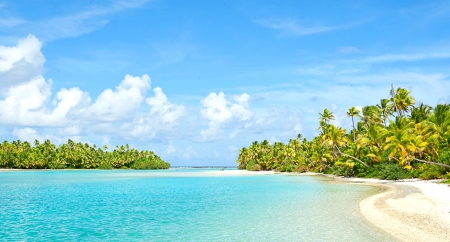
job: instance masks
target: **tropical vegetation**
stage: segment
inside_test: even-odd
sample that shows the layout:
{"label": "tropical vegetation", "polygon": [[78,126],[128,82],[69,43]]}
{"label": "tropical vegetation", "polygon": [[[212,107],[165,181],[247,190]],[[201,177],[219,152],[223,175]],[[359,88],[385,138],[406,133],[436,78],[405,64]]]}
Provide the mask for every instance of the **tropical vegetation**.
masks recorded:
{"label": "tropical vegetation", "polygon": [[0,168],[33,169],[129,169],[168,169],[170,164],[165,162],[152,151],[140,151],[134,148],[130,149],[129,145],[116,146],[114,150],[109,151],[107,146],[99,148],[95,145],[91,146],[86,143],[84,144],[80,142],[76,143],[69,139],[68,142],[57,147],[49,140],[45,140],[42,144],[36,139],[32,145],[28,141],[23,142],[19,140],[11,142],[5,141],[0,144]]}
{"label": "tropical vegetation", "polygon": [[351,127],[349,132],[342,128],[331,123],[335,116],[330,110],[326,109],[319,114],[319,134],[310,141],[300,135],[286,143],[276,142],[271,144],[266,140],[261,142],[255,141],[249,146],[241,149],[237,159],[238,169],[256,170],[273,170],[285,172],[320,172],[346,176],[367,177],[373,177],[385,179],[419,178],[424,179],[450,178],[450,104],[439,104],[434,107],[429,106],[422,103],[418,105],[407,89],[401,88],[396,89],[392,86],[389,98],[381,99],[379,104],[367,106],[361,108],[351,107],[347,113]]}

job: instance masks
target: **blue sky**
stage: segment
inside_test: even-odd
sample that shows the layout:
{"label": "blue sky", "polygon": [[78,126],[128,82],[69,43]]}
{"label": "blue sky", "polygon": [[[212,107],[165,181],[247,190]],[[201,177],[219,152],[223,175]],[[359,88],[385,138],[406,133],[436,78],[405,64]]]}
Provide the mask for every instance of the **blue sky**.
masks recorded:
{"label": "blue sky", "polygon": [[351,107],[377,104],[381,98],[387,98],[391,84],[409,89],[417,101],[432,105],[450,102],[450,3],[445,1],[207,1],[85,0],[81,1],[0,1],[0,132],[4,140],[50,139],[55,143],[62,143],[69,139],[112,147],[123,144],[142,149],[154,150],[173,165],[234,165],[238,150],[255,140],[286,141],[300,133],[309,139],[317,135],[318,113],[327,107],[337,116],[334,123],[349,129],[351,121],[344,113]]}

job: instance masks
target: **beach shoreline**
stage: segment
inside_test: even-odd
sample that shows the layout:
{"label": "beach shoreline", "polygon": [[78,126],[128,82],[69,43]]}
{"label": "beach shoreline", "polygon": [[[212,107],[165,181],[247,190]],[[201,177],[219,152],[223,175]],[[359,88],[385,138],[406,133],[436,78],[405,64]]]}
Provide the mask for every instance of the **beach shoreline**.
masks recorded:
{"label": "beach shoreline", "polygon": [[382,192],[376,194],[365,199],[360,202],[360,210],[363,216],[371,223],[399,240],[412,242],[417,241],[437,242],[450,241],[450,186],[446,184],[441,184],[436,180],[429,181],[416,179],[411,179],[399,181],[390,181],[374,179],[344,178],[335,177],[336,182],[343,182],[382,187]]}

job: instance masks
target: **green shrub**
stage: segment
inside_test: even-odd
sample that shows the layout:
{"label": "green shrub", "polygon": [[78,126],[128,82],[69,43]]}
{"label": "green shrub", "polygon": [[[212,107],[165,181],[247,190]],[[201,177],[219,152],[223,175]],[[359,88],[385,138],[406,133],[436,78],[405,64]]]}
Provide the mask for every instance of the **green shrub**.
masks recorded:
{"label": "green shrub", "polygon": [[445,164],[450,165],[450,151],[449,149],[445,149],[439,156],[439,159],[438,157],[437,162]]}
{"label": "green shrub", "polygon": [[308,172],[309,170],[308,166],[304,165],[299,165],[295,168],[295,172],[301,173]]}
{"label": "green shrub", "polygon": [[261,166],[259,164],[255,164],[253,167],[253,171],[260,171],[261,170]]}
{"label": "green shrub", "polygon": [[106,170],[112,170],[113,168],[113,167],[110,163],[106,162],[102,163],[99,167],[98,165],[97,169]]}
{"label": "green shrub", "polygon": [[334,165],[330,168],[328,169],[323,173],[328,174],[332,174],[338,176],[351,177],[355,176],[353,169],[351,169],[345,166],[338,166]]}
{"label": "green shrub", "polygon": [[409,171],[405,170],[400,164],[394,163],[383,162],[378,164],[377,164],[367,170],[364,177],[369,178],[376,178],[388,180],[395,180],[411,178],[412,177]]}
{"label": "green shrub", "polygon": [[293,164],[284,164],[286,165],[282,165],[281,168],[280,166],[278,170],[281,172],[293,172],[297,169],[296,168]]}
{"label": "green shrub", "polygon": [[151,157],[145,158],[144,156],[143,158],[133,161],[130,166],[131,169],[141,170],[160,169],[166,169],[170,168],[170,164],[159,159],[155,159]]}
{"label": "green shrub", "polygon": [[437,179],[444,178],[447,168],[441,166],[425,164],[423,164],[414,172],[415,177],[426,180],[433,179]]}
{"label": "green shrub", "polygon": [[245,169],[249,171],[253,171],[253,169],[254,165],[255,165],[253,160],[250,160],[250,162],[249,160]]}

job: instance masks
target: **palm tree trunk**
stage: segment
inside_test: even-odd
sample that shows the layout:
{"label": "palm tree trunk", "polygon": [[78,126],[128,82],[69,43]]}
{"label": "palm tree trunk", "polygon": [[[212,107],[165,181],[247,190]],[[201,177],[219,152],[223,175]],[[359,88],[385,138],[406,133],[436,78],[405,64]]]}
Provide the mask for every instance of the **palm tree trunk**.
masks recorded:
{"label": "palm tree trunk", "polygon": [[445,167],[450,168],[450,165],[443,164],[441,163],[428,161],[415,158],[412,159],[419,162],[421,162],[429,164],[441,166]]}
{"label": "palm tree trunk", "polygon": [[352,119],[352,123],[354,135],[354,141],[356,141],[356,132],[354,124],[353,114],[351,117]]}
{"label": "palm tree trunk", "polygon": [[371,167],[366,164],[366,163],[359,159],[350,155],[346,154],[341,152],[339,148],[335,145],[335,146],[340,154],[344,156],[349,157],[360,162],[362,164],[368,168],[369,168]]}

